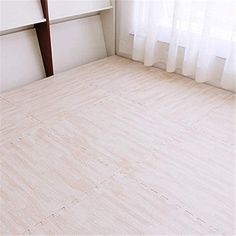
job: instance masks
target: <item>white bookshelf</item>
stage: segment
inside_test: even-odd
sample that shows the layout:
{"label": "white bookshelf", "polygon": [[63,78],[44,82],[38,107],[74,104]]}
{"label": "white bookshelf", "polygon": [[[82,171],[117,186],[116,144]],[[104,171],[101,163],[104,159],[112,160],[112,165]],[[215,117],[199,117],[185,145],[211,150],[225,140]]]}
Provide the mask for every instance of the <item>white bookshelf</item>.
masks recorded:
{"label": "white bookshelf", "polygon": [[78,19],[85,18],[96,15],[99,15],[101,20],[106,50],[108,56],[115,55],[115,0],[69,0],[65,2],[56,0],[49,0],[49,11],[50,23],[51,25],[61,23]]}
{"label": "white bookshelf", "polygon": [[111,7],[112,7],[111,2],[110,0],[68,0],[64,1],[54,0],[49,0],[48,4],[49,6],[49,16],[50,20],[58,20],[58,19],[70,17],[88,13],[93,12],[100,11],[104,9],[105,10]]}
{"label": "white bookshelf", "polygon": [[[42,59],[38,49],[39,47],[34,26],[44,22],[49,22],[51,30],[51,43],[53,58],[54,72],[56,73],[108,56],[115,55],[115,0],[48,0],[49,21],[46,21],[42,9],[41,0],[0,0],[0,49],[2,52],[4,47],[4,56],[9,59],[4,61],[1,56],[1,68],[6,68],[1,71],[0,86],[0,91],[5,91],[15,87],[20,86],[35,80],[44,78],[45,74],[42,69]],[[23,44],[25,49],[24,56],[24,60],[17,60],[20,56],[21,49]],[[21,75],[24,75],[27,79],[23,80]],[[6,64],[11,63],[11,67]]]}
{"label": "white bookshelf", "polygon": [[104,11],[110,10],[114,7],[111,6],[106,7],[102,8],[101,8],[85,11],[78,12],[70,15],[66,15],[59,17],[55,18],[51,18],[50,20],[50,24],[60,23],[61,22],[68,21],[81,18],[87,17],[95,15],[100,14]]}
{"label": "white bookshelf", "polygon": [[32,25],[46,21],[43,14],[41,6],[40,0],[0,0],[0,8],[1,12],[0,17],[0,32],[8,32],[8,33],[18,28],[19,28]]}

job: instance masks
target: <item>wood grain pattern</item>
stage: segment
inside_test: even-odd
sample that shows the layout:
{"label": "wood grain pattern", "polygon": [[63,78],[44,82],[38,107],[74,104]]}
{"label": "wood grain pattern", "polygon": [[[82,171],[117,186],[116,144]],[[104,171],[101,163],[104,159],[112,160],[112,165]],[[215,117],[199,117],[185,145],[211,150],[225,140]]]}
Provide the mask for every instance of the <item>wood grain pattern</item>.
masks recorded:
{"label": "wood grain pattern", "polygon": [[1,109],[1,137],[0,141],[1,171],[1,234],[40,234],[44,235],[59,234],[72,234],[89,235],[93,234],[158,235],[233,235],[235,228],[234,222],[235,216],[234,208],[235,200],[235,97],[233,93],[203,84],[198,84],[194,81],[175,74],[170,74],[155,68],[148,68],[139,63],[119,57],[113,56],[71,70],[0,95]]}

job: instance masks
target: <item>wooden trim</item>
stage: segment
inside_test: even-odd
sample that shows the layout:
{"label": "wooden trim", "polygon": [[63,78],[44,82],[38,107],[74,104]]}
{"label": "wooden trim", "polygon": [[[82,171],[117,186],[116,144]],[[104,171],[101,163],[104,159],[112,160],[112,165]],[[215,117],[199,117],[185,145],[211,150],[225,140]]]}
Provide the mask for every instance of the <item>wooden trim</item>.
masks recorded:
{"label": "wooden trim", "polygon": [[46,0],[41,0],[41,3],[44,16],[46,20],[45,22],[39,23],[34,25],[36,30],[37,35],[40,48],[44,66],[46,75],[46,77],[48,77],[54,74],[53,67],[52,53],[51,44],[50,25],[49,21],[48,6],[48,1]]}

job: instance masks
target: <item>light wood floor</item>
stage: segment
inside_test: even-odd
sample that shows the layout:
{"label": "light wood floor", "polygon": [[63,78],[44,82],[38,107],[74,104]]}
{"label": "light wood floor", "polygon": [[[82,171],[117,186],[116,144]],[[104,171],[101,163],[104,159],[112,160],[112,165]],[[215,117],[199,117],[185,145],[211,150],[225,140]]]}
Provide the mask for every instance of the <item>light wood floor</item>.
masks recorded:
{"label": "light wood floor", "polygon": [[1,145],[0,149],[1,161],[1,234],[78,234],[89,235],[93,234],[160,235],[230,235],[234,234],[235,152],[235,116],[235,97],[233,93],[204,84],[198,84],[191,80],[175,74],[170,74],[155,68],[148,68],[140,64],[120,57],[114,56],[72,70],[1,95]]}

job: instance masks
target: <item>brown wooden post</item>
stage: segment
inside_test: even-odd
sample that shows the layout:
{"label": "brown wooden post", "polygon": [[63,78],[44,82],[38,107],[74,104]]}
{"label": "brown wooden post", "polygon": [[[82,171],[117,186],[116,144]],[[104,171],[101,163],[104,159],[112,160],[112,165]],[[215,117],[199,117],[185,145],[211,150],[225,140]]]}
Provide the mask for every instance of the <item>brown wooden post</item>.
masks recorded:
{"label": "brown wooden post", "polygon": [[43,11],[44,17],[46,20],[46,22],[42,22],[34,25],[37,35],[40,48],[44,66],[45,69],[46,77],[48,77],[54,74],[53,69],[53,64],[52,53],[51,44],[50,25],[49,21],[48,4],[47,0],[41,0],[42,9]]}

